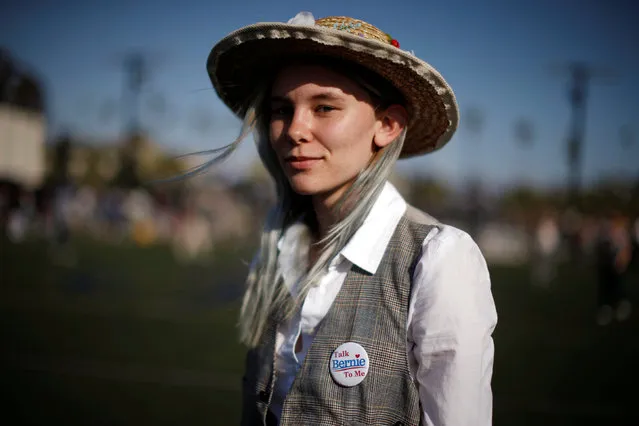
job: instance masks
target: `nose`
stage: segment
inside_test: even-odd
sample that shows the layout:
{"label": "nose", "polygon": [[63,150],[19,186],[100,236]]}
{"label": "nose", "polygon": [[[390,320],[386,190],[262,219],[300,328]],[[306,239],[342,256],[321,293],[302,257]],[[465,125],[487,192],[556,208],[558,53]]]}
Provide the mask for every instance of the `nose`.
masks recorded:
{"label": "nose", "polygon": [[305,143],[310,141],[312,137],[311,126],[311,115],[301,108],[296,108],[289,124],[287,131],[288,138],[295,144]]}

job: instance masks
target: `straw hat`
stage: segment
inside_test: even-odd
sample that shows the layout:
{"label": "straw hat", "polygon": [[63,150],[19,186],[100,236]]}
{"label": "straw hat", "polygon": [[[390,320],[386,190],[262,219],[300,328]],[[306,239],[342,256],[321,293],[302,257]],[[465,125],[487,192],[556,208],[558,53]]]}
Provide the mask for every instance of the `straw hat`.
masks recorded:
{"label": "straw hat", "polygon": [[281,62],[282,57],[299,54],[316,54],[352,61],[370,69],[386,79],[404,95],[409,116],[408,131],[400,158],[404,158],[429,153],[441,148],[449,141],[457,127],[459,115],[458,108],[453,91],[442,77],[432,66],[399,47],[399,43],[381,30],[363,21],[347,17],[328,17],[315,20],[310,12],[301,12],[286,23],[258,23],[241,28],[231,33],[216,44],[208,57],[207,68],[212,84],[223,102],[241,118],[254,89],[254,83],[267,73],[269,68]]}

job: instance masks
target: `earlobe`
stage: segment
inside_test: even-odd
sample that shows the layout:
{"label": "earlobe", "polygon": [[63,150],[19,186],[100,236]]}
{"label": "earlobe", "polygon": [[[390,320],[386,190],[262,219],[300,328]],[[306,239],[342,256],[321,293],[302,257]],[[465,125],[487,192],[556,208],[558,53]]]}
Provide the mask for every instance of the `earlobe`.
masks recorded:
{"label": "earlobe", "polygon": [[406,110],[403,106],[396,104],[390,106],[384,111],[381,114],[378,119],[379,121],[379,125],[373,141],[378,148],[383,148],[395,140],[407,126],[408,120],[408,115]]}

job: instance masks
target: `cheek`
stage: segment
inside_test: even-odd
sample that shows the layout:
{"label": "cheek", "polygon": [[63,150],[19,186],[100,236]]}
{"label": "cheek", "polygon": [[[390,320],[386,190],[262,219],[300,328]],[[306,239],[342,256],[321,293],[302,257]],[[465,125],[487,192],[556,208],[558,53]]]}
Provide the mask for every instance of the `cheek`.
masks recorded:
{"label": "cheek", "polygon": [[361,142],[368,137],[367,129],[359,123],[349,117],[349,119],[326,123],[316,131],[316,135],[330,151],[336,152],[350,152],[361,148]]}
{"label": "cheek", "polygon": [[336,133],[342,135],[349,141],[350,149],[358,151],[365,151],[372,150],[372,144],[375,128],[375,118],[373,114],[368,111],[359,110],[349,116],[349,120],[345,120],[340,124],[340,128],[336,129]]}
{"label": "cheek", "polygon": [[331,132],[332,137],[326,139],[337,142],[333,147],[334,150],[338,150],[343,152],[347,155],[354,155],[358,157],[364,156],[368,159],[367,155],[373,151],[373,139],[374,133],[369,125],[361,125],[361,123],[353,122],[348,125],[335,127]]}

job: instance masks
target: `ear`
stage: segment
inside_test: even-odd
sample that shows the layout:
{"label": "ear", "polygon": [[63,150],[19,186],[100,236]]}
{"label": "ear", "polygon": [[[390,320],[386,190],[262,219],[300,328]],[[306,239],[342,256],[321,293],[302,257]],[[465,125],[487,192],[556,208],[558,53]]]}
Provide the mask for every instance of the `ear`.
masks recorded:
{"label": "ear", "polygon": [[377,148],[383,148],[395,140],[407,126],[408,120],[408,114],[405,108],[398,104],[394,104],[382,111],[377,111],[377,129],[374,135],[373,142]]}

